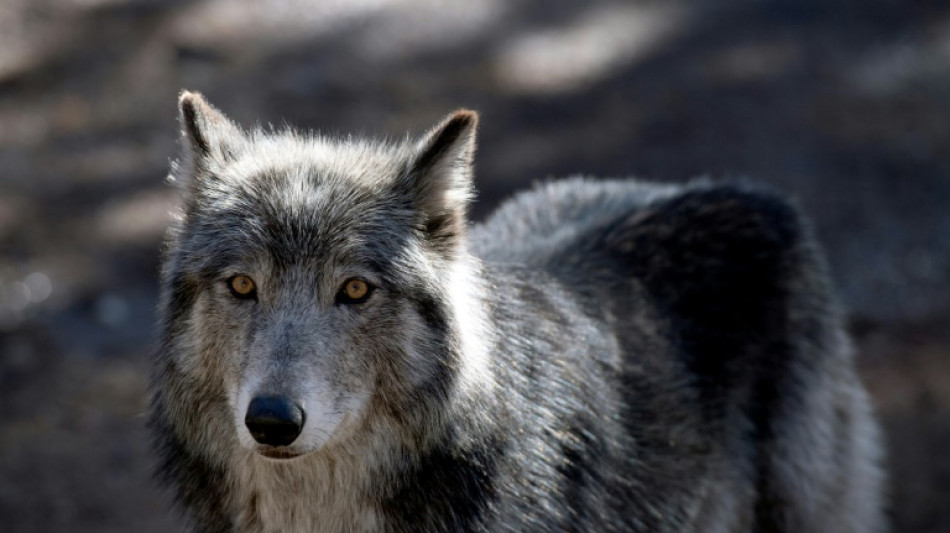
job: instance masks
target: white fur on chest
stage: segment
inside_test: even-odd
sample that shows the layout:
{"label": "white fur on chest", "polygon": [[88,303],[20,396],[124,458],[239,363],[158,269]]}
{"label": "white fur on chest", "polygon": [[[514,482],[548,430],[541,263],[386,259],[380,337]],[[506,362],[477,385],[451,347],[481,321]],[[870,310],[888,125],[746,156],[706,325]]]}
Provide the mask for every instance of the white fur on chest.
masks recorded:
{"label": "white fur on chest", "polygon": [[376,531],[382,528],[381,518],[371,501],[362,489],[365,476],[362,468],[351,460],[334,458],[318,454],[312,454],[293,461],[278,462],[265,459],[252,452],[240,451],[233,459],[230,480],[234,489],[231,504],[238,532],[343,532]]}

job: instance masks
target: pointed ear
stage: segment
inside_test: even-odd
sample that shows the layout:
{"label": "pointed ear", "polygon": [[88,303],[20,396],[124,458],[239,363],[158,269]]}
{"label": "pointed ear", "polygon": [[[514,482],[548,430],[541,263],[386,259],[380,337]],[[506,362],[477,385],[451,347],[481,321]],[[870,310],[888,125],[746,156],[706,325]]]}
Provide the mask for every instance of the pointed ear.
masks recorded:
{"label": "pointed ear", "polygon": [[424,231],[429,242],[439,251],[450,256],[464,239],[467,208],[472,196],[473,166],[478,118],[477,112],[467,110],[459,110],[448,116],[438,125],[427,133],[416,145],[416,154],[407,176],[409,192],[415,209],[422,217]]}
{"label": "pointed ear", "polygon": [[240,129],[219,111],[207,102],[200,93],[183,91],[179,98],[179,111],[183,142],[187,157],[185,159],[195,163],[210,159],[225,162],[233,159],[236,152],[244,140],[244,135]]}

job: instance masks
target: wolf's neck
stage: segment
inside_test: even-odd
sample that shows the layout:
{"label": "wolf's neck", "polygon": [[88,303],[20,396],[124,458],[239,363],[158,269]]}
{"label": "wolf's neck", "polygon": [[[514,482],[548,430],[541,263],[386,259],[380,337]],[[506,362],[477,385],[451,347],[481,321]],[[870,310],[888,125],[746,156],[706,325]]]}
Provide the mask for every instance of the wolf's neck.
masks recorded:
{"label": "wolf's neck", "polygon": [[453,328],[457,335],[459,355],[459,392],[463,397],[471,395],[479,396],[490,392],[494,385],[489,358],[494,335],[489,325],[485,295],[486,289],[479,260],[464,251],[452,266],[449,277],[448,294],[453,316]]}
{"label": "wolf's neck", "polygon": [[338,532],[375,531],[382,529],[381,517],[365,493],[367,480],[370,476],[366,465],[351,455],[316,453],[283,464],[267,460],[252,452],[242,450],[235,455],[230,472],[232,516],[236,516],[235,530],[267,532],[304,531]]}

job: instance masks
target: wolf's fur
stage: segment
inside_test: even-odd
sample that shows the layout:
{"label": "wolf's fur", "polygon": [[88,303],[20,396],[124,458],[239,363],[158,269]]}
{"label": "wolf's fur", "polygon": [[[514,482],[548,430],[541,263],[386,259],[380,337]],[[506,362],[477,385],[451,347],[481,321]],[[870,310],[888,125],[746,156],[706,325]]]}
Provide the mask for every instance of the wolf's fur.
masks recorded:
{"label": "wolf's fur", "polygon": [[[200,531],[417,531],[870,532],[882,530],[878,436],[810,232],[786,200],[755,187],[697,182],[682,186],[576,179],[542,186],[509,200],[485,224],[469,227],[465,215],[470,196],[476,115],[456,112],[418,142],[379,143],[239,129],[195,93],[182,94],[183,154],[171,174],[184,193],[184,206],[169,235],[162,280],[162,340],[152,376],[151,425],[162,458],[161,471]],[[266,392],[294,398],[306,409],[306,424],[295,442],[277,451],[297,458],[268,459],[243,423],[251,396]],[[355,276],[377,287],[365,304],[343,305],[334,299],[343,281]],[[257,299],[241,301],[228,292],[225,281],[240,273],[257,283]]]}

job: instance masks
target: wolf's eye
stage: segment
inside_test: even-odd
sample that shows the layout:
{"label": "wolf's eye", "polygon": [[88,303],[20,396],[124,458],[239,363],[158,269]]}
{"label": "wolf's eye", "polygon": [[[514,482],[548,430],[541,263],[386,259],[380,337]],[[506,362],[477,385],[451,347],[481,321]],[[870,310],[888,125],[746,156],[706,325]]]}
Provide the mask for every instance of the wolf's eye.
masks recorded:
{"label": "wolf's eye", "polygon": [[243,275],[237,275],[228,279],[227,282],[229,288],[233,296],[240,299],[248,299],[256,297],[256,286],[254,282],[250,277]]}
{"label": "wolf's eye", "polygon": [[354,278],[346,280],[337,295],[336,299],[336,303],[341,304],[357,304],[366,301],[372,293],[375,288],[370,284],[362,279]]}

